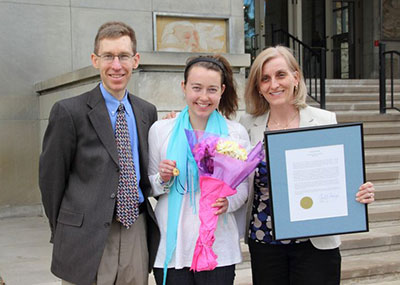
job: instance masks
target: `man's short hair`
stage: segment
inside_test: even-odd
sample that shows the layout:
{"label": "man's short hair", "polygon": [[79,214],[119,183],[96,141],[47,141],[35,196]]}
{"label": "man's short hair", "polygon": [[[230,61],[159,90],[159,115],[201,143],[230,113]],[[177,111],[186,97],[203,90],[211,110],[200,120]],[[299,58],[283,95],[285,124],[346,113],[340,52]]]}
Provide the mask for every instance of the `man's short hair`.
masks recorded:
{"label": "man's short hair", "polygon": [[94,54],[98,54],[100,42],[103,39],[116,39],[124,36],[128,36],[131,40],[133,53],[136,54],[136,38],[134,30],[128,25],[122,22],[112,21],[114,22],[107,22],[100,26],[100,27],[97,33],[94,44]]}

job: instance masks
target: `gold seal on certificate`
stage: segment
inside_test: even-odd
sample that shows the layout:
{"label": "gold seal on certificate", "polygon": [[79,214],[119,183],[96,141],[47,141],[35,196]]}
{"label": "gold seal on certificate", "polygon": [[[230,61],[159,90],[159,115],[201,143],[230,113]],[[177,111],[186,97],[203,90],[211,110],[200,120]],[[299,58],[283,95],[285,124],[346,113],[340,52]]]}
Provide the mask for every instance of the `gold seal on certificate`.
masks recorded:
{"label": "gold seal on certificate", "polygon": [[303,209],[310,209],[312,207],[313,203],[313,201],[311,197],[306,196],[301,199],[300,204]]}

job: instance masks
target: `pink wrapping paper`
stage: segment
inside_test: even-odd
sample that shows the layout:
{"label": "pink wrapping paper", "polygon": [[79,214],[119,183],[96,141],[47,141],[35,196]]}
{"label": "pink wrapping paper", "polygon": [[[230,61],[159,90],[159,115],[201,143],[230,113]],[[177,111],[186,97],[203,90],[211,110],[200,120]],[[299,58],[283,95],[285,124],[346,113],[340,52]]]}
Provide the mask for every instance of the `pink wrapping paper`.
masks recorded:
{"label": "pink wrapping paper", "polygon": [[[217,257],[212,248],[215,239],[214,235],[219,217],[214,213],[218,210],[211,206],[219,197],[227,197],[236,194],[236,187],[253,172],[256,167],[263,157],[262,144],[258,143],[249,154],[246,161],[239,160],[213,151],[217,141],[220,139],[218,136],[200,131],[192,131],[186,130],[188,141],[199,168],[199,183],[201,192],[199,204],[199,215],[200,221],[199,236],[196,242],[192,263],[191,270],[198,271],[213,270],[217,265]],[[206,147],[209,151],[203,152]]]}

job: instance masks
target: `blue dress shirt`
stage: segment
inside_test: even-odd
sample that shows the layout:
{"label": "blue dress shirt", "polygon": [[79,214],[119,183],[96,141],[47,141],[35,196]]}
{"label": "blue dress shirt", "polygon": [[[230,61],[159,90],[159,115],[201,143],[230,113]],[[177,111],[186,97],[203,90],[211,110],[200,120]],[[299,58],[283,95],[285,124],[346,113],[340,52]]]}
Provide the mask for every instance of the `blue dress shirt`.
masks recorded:
{"label": "blue dress shirt", "polygon": [[144,197],[139,185],[140,180],[139,155],[138,151],[139,147],[139,143],[138,139],[137,132],[136,122],[132,107],[129,101],[127,96],[128,92],[126,90],[124,96],[121,101],[118,100],[107,91],[101,82],[100,87],[101,91],[106,104],[114,132],[115,132],[116,120],[118,107],[120,103],[124,104],[126,113],[126,117],[130,136],[132,155],[136,173],[139,193],[139,201],[141,204],[144,200]]}

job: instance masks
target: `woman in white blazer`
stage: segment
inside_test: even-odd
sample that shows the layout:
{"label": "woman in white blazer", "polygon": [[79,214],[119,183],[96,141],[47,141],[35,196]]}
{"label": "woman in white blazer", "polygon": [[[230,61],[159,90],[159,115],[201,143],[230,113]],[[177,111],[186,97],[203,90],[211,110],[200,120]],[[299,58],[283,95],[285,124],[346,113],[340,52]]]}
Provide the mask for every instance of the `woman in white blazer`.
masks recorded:
{"label": "woman in white blazer", "polygon": [[[254,178],[249,181],[250,189],[247,222],[248,235],[246,235],[251,257],[253,284],[325,284],[339,284],[341,258],[339,250],[340,236],[327,236],[298,240],[276,241],[272,240],[272,232],[268,188],[266,164],[264,160],[258,167],[255,172]],[[332,124],[336,124],[336,115],[331,112],[307,106],[305,102],[306,96],[306,87],[302,73],[296,60],[289,49],[281,46],[269,48],[260,53],[252,65],[247,84],[245,96],[247,114],[241,117],[240,123],[244,125],[249,134],[252,145],[263,140],[263,134],[265,130],[278,130]],[[368,182],[360,186],[356,199],[362,203],[369,203],[374,201],[374,187],[372,183]]]}

